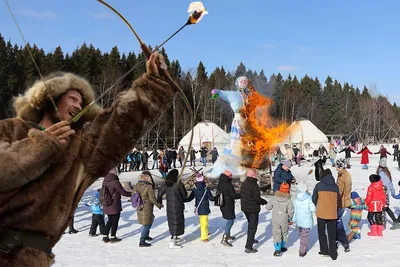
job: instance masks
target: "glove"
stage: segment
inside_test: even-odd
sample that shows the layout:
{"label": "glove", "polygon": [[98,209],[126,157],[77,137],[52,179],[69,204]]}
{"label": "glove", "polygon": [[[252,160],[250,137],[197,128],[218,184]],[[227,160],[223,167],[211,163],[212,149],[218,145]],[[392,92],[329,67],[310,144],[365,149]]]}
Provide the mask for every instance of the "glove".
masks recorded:
{"label": "glove", "polygon": [[211,94],[214,95],[218,93],[218,90],[217,89],[213,89],[212,91],[211,89]]}

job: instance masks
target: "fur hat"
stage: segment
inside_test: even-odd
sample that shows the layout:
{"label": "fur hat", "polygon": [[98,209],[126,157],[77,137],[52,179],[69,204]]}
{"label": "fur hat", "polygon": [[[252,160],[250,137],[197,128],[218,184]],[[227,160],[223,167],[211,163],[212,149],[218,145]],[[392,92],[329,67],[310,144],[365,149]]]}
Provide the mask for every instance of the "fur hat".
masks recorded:
{"label": "fur hat", "polygon": [[351,199],[355,199],[360,197],[359,196],[357,192],[353,191],[352,193],[351,191]]}
{"label": "fur hat", "polygon": [[379,161],[379,166],[384,168],[387,167],[387,163],[386,158],[381,158]]}
{"label": "fur hat", "polygon": [[297,186],[297,191],[300,193],[305,193],[307,190],[307,185],[304,183],[299,183]]}
{"label": "fur hat", "polygon": [[203,182],[204,180],[204,178],[202,174],[201,173],[197,173],[196,176],[196,181],[199,182]]}
{"label": "fur hat", "polygon": [[283,182],[280,187],[279,191],[283,193],[290,193],[290,187],[288,183],[284,182]]}
{"label": "fur hat", "polygon": [[249,177],[257,179],[258,177],[258,173],[256,169],[248,169],[246,172],[246,177]]}
{"label": "fur hat", "polygon": [[232,179],[232,173],[228,170],[226,170],[222,173],[224,174],[231,179]]}
{"label": "fur hat", "polygon": [[[44,109],[50,100],[49,96],[51,96],[54,101],[70,89],[78,90],[82,96],[82,108],[85,107],[95,99],[94,91],[91,85],[83,78],[75,74],[63,72],[55,72],[44,78],[35,82],[32,87],[27,90],[24,95],[14,98],[14,107],[18,117],[24,120],[31,121],[37,123],[41,118]],[[102,109],[94,103],[87,112],[82,117],[83,121],[91,121],[96,115],[100,113]]]}
{"label": "fur hat", "polygon": [[372,183],[380,181],[380,176],[375,174],[371,174],[369,177],[370,182]]}
{"label": "fur hat", "polygon": [[286,160],[283,162],[283,166],[285,166],[289,168],[293,167],[292,166],[292,164],[290,160]]}

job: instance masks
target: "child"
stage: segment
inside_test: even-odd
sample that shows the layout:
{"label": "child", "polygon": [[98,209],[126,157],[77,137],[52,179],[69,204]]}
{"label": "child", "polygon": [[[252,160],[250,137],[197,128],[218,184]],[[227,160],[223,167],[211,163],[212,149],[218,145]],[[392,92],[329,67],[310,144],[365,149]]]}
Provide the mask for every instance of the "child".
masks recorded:
{"label": "child", "polygon": [[189,197],[184,202],[191,202],[195,197],[195,215],[199,215],[201,235],[201,241],[208,242],[208,235],[209,237],[208,228],[208,214],[211,212],[209,206],[209,200],[214,202],[214,198],[210,190],[206,186],[205,180],[202,174],[198,173],[196,175],[196,181],[195,186],[192,191]]}
{"label": "child", "polygon": [[268,202],[266,206],[267,210],[273,210],[272,215],[272,222],[273,240],[275,249],[274,256],[281,256],[282,252],[286,252],[288,250],[285,246],[288,237],[289,223],[288,223],[292,218],[294,214],[294,209],[293,204],[290,198],[290,188],[289,183],[283,182],[280,187],[278,191],[275,191],[275,197]]}
{"label": "child", "polygon": [[365,199],[365,202],[368,207],[368,220],[371,226],[370,225],[371,231],[367,233],[370,236],[383,236],[383,208],[386,204],[386,195],[384,191],[382,182],[379,176],[375,174],[373,174],[369,177],[371,184],[368,188],[367,195]]}
{"label": "child", "polygon": [[304,257],[306,255],[310,231],[313,225],[313,214],[316,210],[316,208],[312,201],[311,197],[307,191],[307,185],[304,183],[299,183],[297,187],[298,193],[294,205],[294,211],[293,222],[297,224],[300,242],[299,255],[300,257]]}
{"label": "child", "polygon": [[357,192],[353,191],[351,194],[351,208],[349,226],[351,230],[351,231],[347,236],[347,238],[349,242],[353,239],[361,239],[361,235],[359,225],[360,221],[362,217],[362,211],[364,210],[368,210],[368,209],[363,198],[359,196]]}
{"label": "child", "polygon": [[104,214],[101,206],[100,203],[99,196],[100,198],[100,189],[98,189],[95,194],[95,198],[93,202],[88,204],[89,207],[89,204],[92,210],[92,222],[89,233],[89,236],[95,237],[99,235],[97,233],[96,235],[97,226],[99,226],[100,230],[100,234],[102,234],[105,226],[104,218]]}

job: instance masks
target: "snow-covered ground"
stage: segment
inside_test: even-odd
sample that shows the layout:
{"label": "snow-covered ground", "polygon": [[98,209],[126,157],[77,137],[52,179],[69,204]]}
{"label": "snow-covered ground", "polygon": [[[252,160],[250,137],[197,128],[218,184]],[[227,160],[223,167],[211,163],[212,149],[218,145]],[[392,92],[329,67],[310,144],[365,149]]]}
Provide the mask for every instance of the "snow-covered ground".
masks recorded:
{"label": "snow-covered ground", "polygon": [[[297,267],[313,265],[321,267],[330,266],[400,266],[400,260],[397,256],[400,249],[400,230],[394,231],[389,229],[392,223],[388,218],[388,229],[384,231],[384,237],[380,238],[367,236],[368,229],[367,212],[364,211],[361,224],[362,239],[350,243],[351,252],[345,254],[342,247],[339,248],[339,256],[337,261],[333,261],[328,257],[318,256],[319,246],[316,225],[312,229],[309,245],[309,251],[306,257],[302,258],[298,256],[299,241],[297,232],[294,228],[289,232],[288,251],[278,258],[272,256],[274,251],[272,241],[271,214],[262,207],[258,229],[256,237],[260,242],[255,247],[260,251],[255,254],[247,254],[243,251],[246,240],[247,221],[240,209],[240,200],[236,204],[236,220],[231,233],[238,238],[233,243],[233,247],[229,248],[220,244],[225,222],[218,207],[211,204],[211,213],[209,217],[210,243],[204,243],[200,241],[200,231],[198,217],[194,215],[194,202],[186,204],[185,214],[186,218],[185,240],[184,247],[180,249],[169,249],[169,234],[165,209],[159,210],[155,207],[155,220],[150,234],[154,239],[150,248],[138,248],[141,227],[138,223],[136,212],[130,205],[127,198],[123,198],[123,208],[117,236],[123,239],[120,243],[106,244],[101,241],[101,237],[89,237],[88,233],[91,222],[91,212],[89,207],[79,206],[75,214],[75,228],[81,232],[74,235],[65,234],[53,250],[56,255],[56,266],[191,266],[284,266],[293,265]],[[370,160],[370,167],[368,171],[361,169],[360,160],[360,155],[353,155],[351,172],[353,181],[353,190],[357,191],[361,196],[365,197],[369,183],[368,176],[376,171],[380,155],[371,155]],[[314,168],[304,162],[300,168],[296,166],[292,167],[292,172],[298,181],[304,180],[309,170]],[[397,191],[400,174],[396,163],[391,156],[388,160],[388,166],[392,173],[394,184]],[[82,198],[82,202],[88,202],[92,197],[96,189],[101,187],[102,178],[91,186]],[[131,181],[135,183],[137,175],[141,172],[121,174],[121,181]],[[391,198],[391,206],[396,216],[400,213],[399,201]],[[311,193],[315,183],[314,174],[307,176],[307,183]],[[344,223],[348,223],[349,211],[344,214]],[[372,152],[378,151],[378,147],[369,147]],[[335,176],[337,172],[331,168]],[[392,151],[391,145],[387,148]],[[343,152],[340,156],[345,157]],[[327,162],[326,167],[331,164]]]}

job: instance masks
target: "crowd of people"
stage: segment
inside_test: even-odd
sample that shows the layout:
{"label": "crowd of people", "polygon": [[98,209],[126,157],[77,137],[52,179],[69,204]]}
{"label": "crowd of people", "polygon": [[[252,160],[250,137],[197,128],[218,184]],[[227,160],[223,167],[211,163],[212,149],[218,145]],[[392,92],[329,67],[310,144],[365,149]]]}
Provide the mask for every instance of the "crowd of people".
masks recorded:
{"label": "crowd of people", "polygon": [[[119,164],[118,169],[119,172],[125,172],[150,170],[158,169],[164,179],[170,169],[183,167],[187,153],[183,146],[180,146],[179,149],[167,147],[164,149],[153,149],[150,153],[145,146],[142,150],[134,148],[125,158],[121,164]],[[207,166],[208,158],[209,154],[213,165],[219,156],[218,150],[215,146],[210,152],[208,149],[204,144],[198,151],[191,147],[189,156],[190,166],[196,167],[196,154],[200,152],[200,158],[199,160],[203,167]],[[152,167],[149,169],[149,163],[152,162]],[[177,160],[180,165],[177,165]]]}
{"label": "crowd of people", "polygon": [[[143,202],[143,206],[137,207],[138,222],[142,225],[139,247],[151,247],[150,232],[154,218],[154,206],[162,210],[165,202],[169,232],[171,236],[170,248],[183,248],[183,240],[179,237],[185,234],[185,203],[195,200],[195,214],[199,217],[200,241],[209,242],[208,219],[210,212],[210,203],[215,202],[220,208],[222,217],[226,223],[221,243],[230,248],[235,237],[230,234],[236,218],[235,201],[240,199],[241,209],[248,221],[245,253],[257,253],[253,246],[259,242],[255,238],[259,221],[259,214],[263,205],[272,213],[271,221],[274,256],[281,256],[287,249],[288,235],[291,225],[295,225],[300,239],[299,257],[307,256],[309,237],[312,231],[314,213],[317,219],[317,230],[320,249],[319,254],[337,260],[339,245],[343,247],[345,253],[349,253],[351,240],[361,239],[360,224],[363,209],[368,211],[367,219],[370,225],[368,236],[382,236],[387,224],[386,213],[391,218],[393,230],[400,229],[400,215],[396,217],[390,206],[390,197],[400,199],[400,193],[396,195],[391,174],[386,164],[388,159],[381,156],[376,173],[369,175],[370,185],[365,196],[361,196],[352,187],[352,178],[349,172],[349,161],[344,158],[338,159],[334,164],[336,176],[329,167],[320,171],[318,181],[312,192],[305,182],[298,182],[291,173],[292,161],[286,160],[279,164],[273,174],[273,196],[266,200],[261,195],[258,180],[259,176],[257,170],[249,169],[246,173],[246,177],[239,190],[235,190],[232,181],[232,173],[225,171],[219,176],[217,190],[211,190],[208,186],[207,179],[200,173],[196,173],[196,181],[189,195],[184,185],[178,178],[178,172],[175,168],[168,172],[164,183],[156,195],[155,185],[150,171],[144,171],[140,175],[137,183],[130,192],[124,191],[114,170],[104,179],[103,186],[109,188],[109,193],[116,196],[111,207],[102,207],[100,191],[96,192],[97,199],[92,203],[93,219],[90,235],[95,236],[95,230],[98,224],[105,243],[122,241],[116,235],[121,207],[121,197],[139,193]],[[109,218],[107,224],[104,224],[104,217],[99,216],[101,208]],[[343,215],[346,211],[350,213],[350,220],[345,223]],[[349,232],[346,233],[344,225],[349,225]],[[322,166],[328,163],[323,162]]]}

